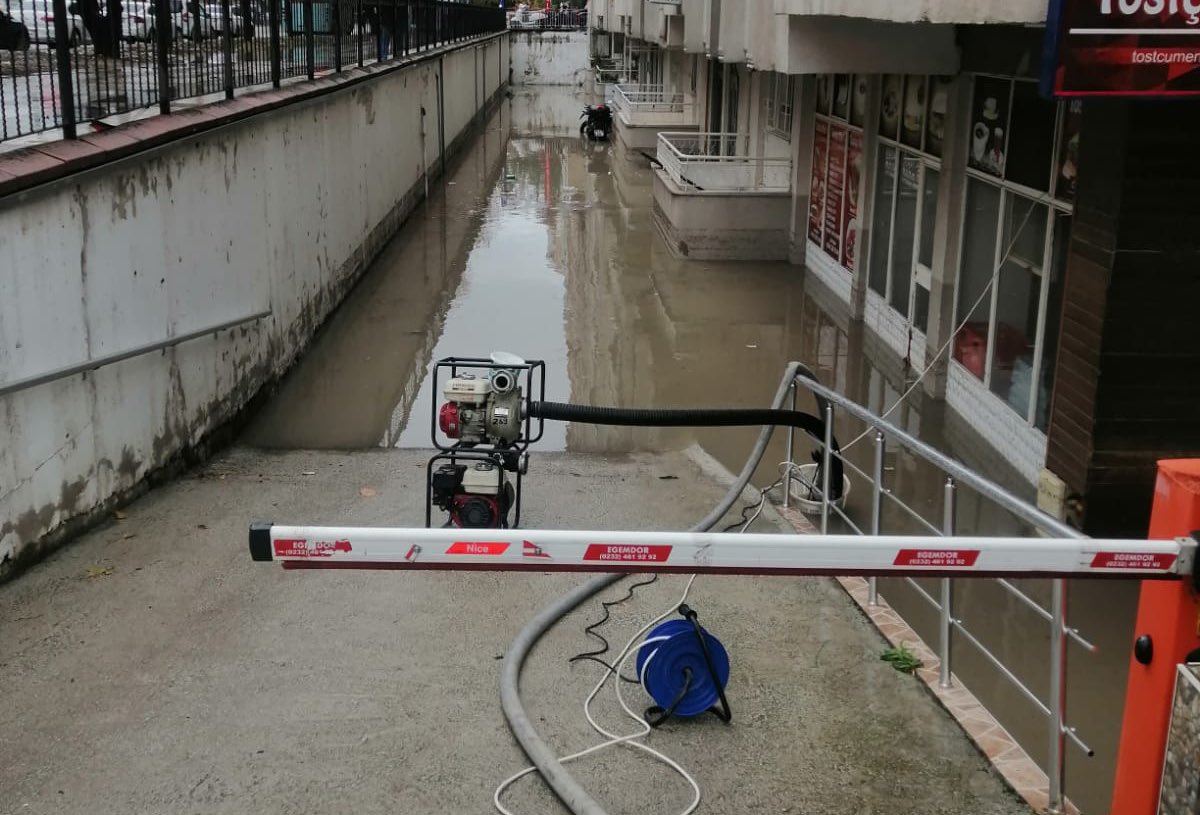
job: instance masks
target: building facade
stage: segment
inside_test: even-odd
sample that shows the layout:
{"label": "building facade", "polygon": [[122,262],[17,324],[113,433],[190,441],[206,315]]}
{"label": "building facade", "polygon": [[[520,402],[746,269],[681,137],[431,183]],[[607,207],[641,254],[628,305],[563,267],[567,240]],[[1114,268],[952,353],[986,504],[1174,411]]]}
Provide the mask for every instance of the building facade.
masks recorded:
{"label": "building facade", "polygon": [[1197,255],[1200,179],[1186,147],[1200,137],[1200,102],[1089,98],[1057,99],[1041,94],[1047,0],[591,0],[592,47],[617,112],[618,141],[655,159],[655,220],[672,250],[686,257],[792,261],[829,287],[874,336],[923,376],[918,387],[967,421],[1020,475],[1047,511],[1074,519],[1093,535],[1145,535],[1156,460],[1200,450],[1200,352],[1187,327],[1192,304],[1200,301]]}

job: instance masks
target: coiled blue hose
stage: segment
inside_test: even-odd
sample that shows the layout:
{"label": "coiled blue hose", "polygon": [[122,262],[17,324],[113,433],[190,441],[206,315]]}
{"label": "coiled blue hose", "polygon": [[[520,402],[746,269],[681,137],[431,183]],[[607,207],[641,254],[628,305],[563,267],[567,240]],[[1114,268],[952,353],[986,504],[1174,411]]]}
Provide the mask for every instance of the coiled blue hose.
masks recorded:
{"label": "coiled blue hose", "polygon": [[639,648],[636,664],[638,676],[644,687],[660,708],[676,716],[690,717],[702,714],[716,705],[729,678],[730,665],[727,653],[720,641],[705,629],[699,629],[712,661],[713,672],[709,670],[703,647],[692,622],[687,619],[666,621],[651,630]]}

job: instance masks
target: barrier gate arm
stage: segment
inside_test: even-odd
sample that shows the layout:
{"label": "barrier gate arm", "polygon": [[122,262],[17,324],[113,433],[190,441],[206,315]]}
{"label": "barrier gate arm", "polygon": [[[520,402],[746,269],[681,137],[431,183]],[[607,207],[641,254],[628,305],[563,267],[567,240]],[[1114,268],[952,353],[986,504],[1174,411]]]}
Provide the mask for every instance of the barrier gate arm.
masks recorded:
{"label": "barrier gate arm", "polygon": [[710,533],[646,531],[596,531],[322,527],[290,526],[260,522],[250,525],[249,548],[254,561],[280,561],[285,568],[474,570],[813,575],[876,575],[1102,577],[1177,579],[1195,576],[1197,543],[1191,538],[1153,541],[1053,538],[809,535]]}

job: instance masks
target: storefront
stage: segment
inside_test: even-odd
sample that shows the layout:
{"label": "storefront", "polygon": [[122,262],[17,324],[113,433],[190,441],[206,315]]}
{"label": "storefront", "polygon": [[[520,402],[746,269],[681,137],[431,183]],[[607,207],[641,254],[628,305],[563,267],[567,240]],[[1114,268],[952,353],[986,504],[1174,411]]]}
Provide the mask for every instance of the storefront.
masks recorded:
{"label": "storefront", "polygon": [[[1044,456],[1076,176],[1080,115],[1080,103],[1056,103],[1040,96],[1035,80],[988,74],[970,74],[969,108],[955,109],[954,77],[903,75],[827,75],[816,77],[807,262],[848,297],[852,288],[861,289],[864,321],[919,373],[940,350],[926,347],[926,337],[945,337],[950,345],[941,351],[951,359],[946,396],[951,406],[981,417],[981,431],[1011,453],[1012,464],[1035,480]],[[935,231],[940,222],[951,246],[959,246],[958,259],[946,261],[945,281],[954,288],[952,307],[940,310],[941,326],[931,326],[931,288],[936,253]],[[963,186],[960,212],[941,199],[944,173]],[[961,133],[966,142],[953,152],[946,149],[947,132]],[[956,156],[951,166],[942,163],[946,155]]]}

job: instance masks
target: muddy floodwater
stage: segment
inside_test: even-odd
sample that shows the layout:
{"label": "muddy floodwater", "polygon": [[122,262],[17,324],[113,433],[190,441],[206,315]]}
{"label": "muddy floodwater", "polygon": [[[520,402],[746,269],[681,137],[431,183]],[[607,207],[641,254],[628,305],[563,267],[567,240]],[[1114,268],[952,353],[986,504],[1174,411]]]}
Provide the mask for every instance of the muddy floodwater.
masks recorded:
{"label": "muddy floodwater", "polygon": [[[848,317],[848,309],[818,281],[788,263],[702,263],[673,256],[654,226],[651,171],[644,156],[622,154],[615,145],[584,143],[575,133],[578,111],[589,100],[565,90],[548,90],[519,94],[502,105],[360,281],[247,430],[243,442],[267,448],[332,449],[429,446],[432,361],[445,356],[482,356],[499,349],[547,362],[547,399],[597,405],[661,407],[757,407],[769,404],[788,360],[803,360],[824,382],[879,413],[891,409],[916,374],[912,367]],[[1070,623],[1099,647],[1095,655],[1071,645],[1068,719],[1097,754],[1089,759],[1068,743],[1068,794],[1087,813],[1107,813],[1137,593],[1132,582],[1074,581],[1070,588]],[[1038,695],[1046,699],[1049,674],[1049,626],[992,581],[961,582],[956,587],[956,617]],[[739,470],[757,429],[699,431],[548,425],[538,449],[598,453],[671,450],[697,443],[731,470]],[[890,416],[890,420],[1032,501],[1033,493],[971,429],[971,417],[956,416],[917,389]],[[1048,747],[1047,722],[1021,694],[964,640],[955,642],[954,670],[1040,763]],[[904,453],[887,457],[887,479],[893,491],[935,524],[941,516],[942,476]],[[1000,535],[1022,531],[1012,518],[963,490],[958,511],[960,534]],[[930,643],[936,643],[936,613],[903,581],[882,581],[881,592]],[[781,432],[756,477],[761,488],[774,481],[785,451]],[[862,482],[851,487],[848,514],[862,521],[870,506],[870,492]],[[848,453],[865,471],[870,469],[871,445],[863,440]],[[898,513],[885,517],[885,532],[916,533]],[[1026,592],[1046,603],[1046,581],[1017,581]],[[836,432],[843,441],[855,438],[863,427],[839,421]],[[807,460],[813,444],[798,439],[798,459]]]}

